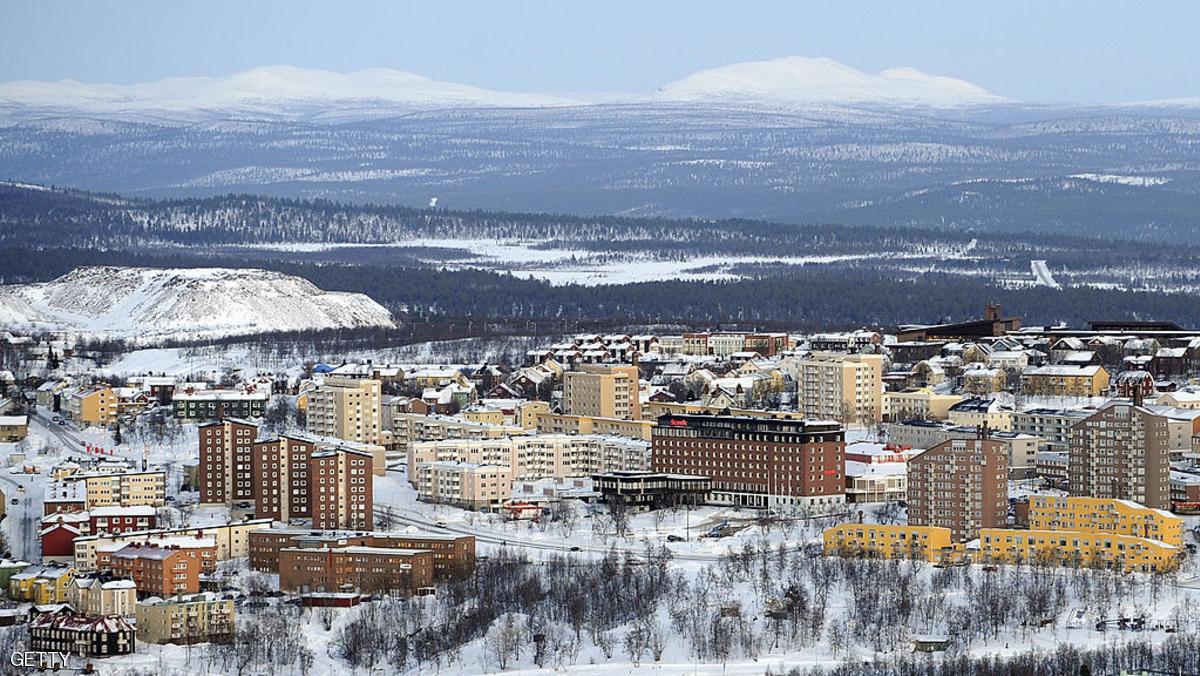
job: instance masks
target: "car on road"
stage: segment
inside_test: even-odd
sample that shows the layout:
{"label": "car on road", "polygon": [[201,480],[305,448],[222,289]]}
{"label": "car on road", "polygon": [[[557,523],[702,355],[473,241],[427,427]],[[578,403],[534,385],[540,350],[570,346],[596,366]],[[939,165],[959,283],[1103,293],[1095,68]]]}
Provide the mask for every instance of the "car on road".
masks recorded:
{"label": "car on road", "polygon": [[63,426],[67,425],[65,420],[59,420],[58,423],[58,425]]}
{"label": "car on road", "polygon": [[439,528],[448,528],[447,524],[443,521],[437,521],[435,525]]}
{"label": "car on road", "polygon": [[686,541],[684,537],[673,534],[669,534],[666,538],[667,542],[679,542]]}
{"label": "car on road", "polygon": [[578,552],[582,549],[578,546],[571,546],[569,549],[570,552]]}

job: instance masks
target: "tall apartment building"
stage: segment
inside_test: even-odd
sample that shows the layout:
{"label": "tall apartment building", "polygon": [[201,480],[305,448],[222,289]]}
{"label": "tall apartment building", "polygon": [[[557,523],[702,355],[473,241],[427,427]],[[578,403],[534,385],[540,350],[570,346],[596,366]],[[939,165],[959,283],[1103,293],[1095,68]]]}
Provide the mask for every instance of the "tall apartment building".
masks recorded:
{"label": "tall apartment building", "polygon": [[1169,423],[1166,417],[1155,414],[1144,407],[1121,401],[1110,401],[1090,416],[1073,426],[1069,450],[1068,484],[1073,495],[1130,500],[1158,510],[1170,507]]}
{"label": "tall apartment building", "polygon": [[308,431],[314,434],[370,444],[383,444],[381,380],[328,376],[323,383],[308,395],[306,426]]}
{"label": "tall apartment building", "polygon": [[231,505],[236,502],[254,500],[253,451],[259,428],[253,423],[237,419],[225,419],[198,426],[199,446],[200,504],[210,504]]}
{"label": "tall apartment building", "polygon": [[979,537],[981,529],[1001,527],[1006,523],[1008,503],[1007,495],[1008,457],[1005,445],[991,439],[948,439],[908,461],[908,524],[914,526],[935,526],[949,528],[955,542],[971,541]]}
{"label": "tall apartment building", "polygon": [[639,392],[639,372],[636,366],[580,364],[578,370],[565,372],[563,382],[563,409],[568,414],[602,418],[641,419]]}
{"label": "tall apartment building", "polygon": [[313,529],[344,529],[367,530],[373,528],[373,492],[372,469],[373,459],[370,453],[341,447],[319,450],[310,455],[308,470],[309,480],[307,488]]}
{"label": "tall apartment building", "polygon": [[870,424],[882,420],[882,382],[883,360],[882,355],[815,352],[796,364],[798,409],[808,418],[840,421],[844,423]]}
{"label": "tall apartment building", "polygon": [[845,445],[843,427],[835,422],[752,417],[667,414],[659,418],[652,434],[652,471],[711,477],[714,501],[753,507],[767,507],[780,504],[839,504],[845,501],[844,457]]}
{"label": "tall apartment building", "polygon": [[252,469],[254,492],[255,516],[286,522],[299,518],[312,518],[309,497],[309,461],[317,446],[312,440],[286,435],[254,442]]}
{"label": "tall apartment building", "polygon": [[229,505],[239,502],[252,503],[256,517],[276,520],[311,519],[317,528],[370,528],[372,521],[372,474],[382,452],[380,447],[332,438],[300,434],[286,434],[266,439],[257,439],[257,429],[253,424],[227,420],[203,426],[200,432],[201,445],[199,479],[202,489],[202,502]]}

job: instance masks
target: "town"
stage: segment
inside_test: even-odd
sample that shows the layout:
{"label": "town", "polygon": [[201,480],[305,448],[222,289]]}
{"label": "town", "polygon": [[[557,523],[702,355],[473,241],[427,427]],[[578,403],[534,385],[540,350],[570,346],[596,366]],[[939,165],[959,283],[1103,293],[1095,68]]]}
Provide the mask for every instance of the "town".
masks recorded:
{"label": "town", "polygon": [[[1097,321],[1086,327],[1032,326],[988,303],[975,321],[806,334],[727,327],[672,334],[643,332],[559,336],[491,363],[399,362],[380,355],[195,369],[193,348],[133,349],[98,360],[97,346],[69,334],[0,332],[0,487],[4,498],[1,624],[25,631],[28,649],[47,656],[68,652],[78,668],[139,668],[167,661],[213,671],[366,668],[385,660],[408,669],[484,660],[492,667],[563,667],[580,661],[675,662],[860,657],[1004,650],[1021,635],[1099,645],[1145,639],[1195,642],[1200,619],[1200,332],[1163,321]],[[516,588],[544,575],[623,584],[571,611],[573,601],[546,589],[522,601]],[[386,625],[408,632],[404,640],[365,644]],[[882,575],[905,580],[904,589],[861,588]],[[700,591],[702,580],[720,578],[721,590]],[[966,602],[950,593],[964,585],[974,590]]]}

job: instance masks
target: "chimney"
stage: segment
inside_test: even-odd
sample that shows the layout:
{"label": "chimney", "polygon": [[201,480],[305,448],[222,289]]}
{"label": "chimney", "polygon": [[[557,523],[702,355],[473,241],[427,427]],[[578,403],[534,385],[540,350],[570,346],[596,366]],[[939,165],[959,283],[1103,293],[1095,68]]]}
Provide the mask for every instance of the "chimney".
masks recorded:
{"label": "chimney", "polygon": [[1136,407],[1141,407],[1144,402],[1144,393],[1141,383],[1135,383],[1132,391],[1133,405]]}

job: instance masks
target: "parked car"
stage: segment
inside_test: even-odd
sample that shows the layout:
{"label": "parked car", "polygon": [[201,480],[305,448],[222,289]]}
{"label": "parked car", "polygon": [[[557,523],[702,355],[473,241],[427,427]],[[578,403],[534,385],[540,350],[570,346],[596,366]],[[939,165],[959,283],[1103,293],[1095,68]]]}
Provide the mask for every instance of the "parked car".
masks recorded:
{"label": "parked car", "polygon": [[666,539],[669,542],[678,542],[685,541],[684,537],[673,534],[669,534]]}
{"label": "parked car", "polygon": [[574,552],[578,552],[582,549],[578,546],[571,546],[568,551]]}

